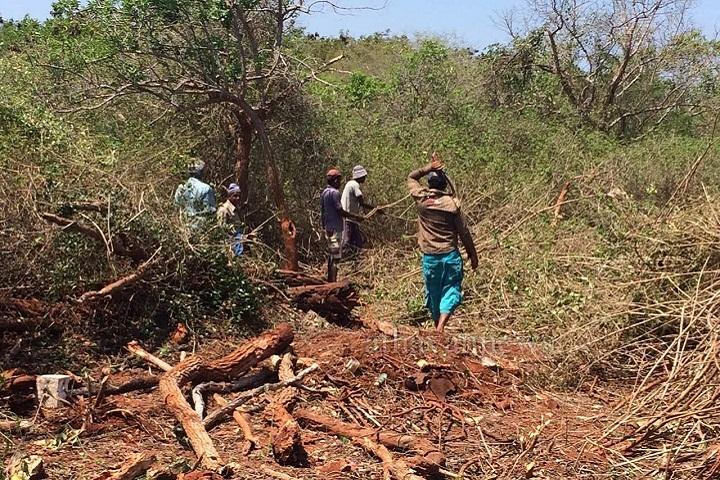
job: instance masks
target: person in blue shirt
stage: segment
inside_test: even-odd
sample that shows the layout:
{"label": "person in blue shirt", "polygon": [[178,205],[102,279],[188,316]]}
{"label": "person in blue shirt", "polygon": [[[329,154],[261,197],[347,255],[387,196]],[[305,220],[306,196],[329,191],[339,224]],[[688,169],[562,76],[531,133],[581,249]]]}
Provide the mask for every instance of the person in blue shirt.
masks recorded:
{"label": "person in blue shirt", "polygon": [[191,166],[188,170],[189,177],[186,182],[178,186],[174,196],[175,203],[180,207],[183,214],[189,219],[189,223],[194,226],[199,227],[198,220],[206,219],[212,216],[217,210],[215,195],[212,187],[203,181],[205,170],[205,165],[203,161],[198,161]]}

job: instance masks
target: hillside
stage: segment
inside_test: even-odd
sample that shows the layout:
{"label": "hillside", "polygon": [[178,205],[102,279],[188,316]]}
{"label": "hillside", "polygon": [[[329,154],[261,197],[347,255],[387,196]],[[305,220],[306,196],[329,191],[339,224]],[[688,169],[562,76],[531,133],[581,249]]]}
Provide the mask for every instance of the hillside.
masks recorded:
{"label": "hillside", "polygon": [[[294,27],[303,2],[182,0],[171,2],[58,2],[48,21],[11,21],[0,24],[0,243],[0,422],[6,467],[27,455],[41,456],[48,478],[110,478],[126,459],[151,454],[157,478],[212,478],[210,470],[235,478],[713,478],[718,472],[717,282],[719,273],[718,44],[683,23],[683,1],[599,2],[597,12],[580,6],[527,11],[538,23],[519,30],[511,42],[476,52],[433,38],[412,39],[381,34],[360,38],[319,38]],[[444,334],[435,334],[426,309],[415,209],[406,187],[408,173],[428,162],[433,151],[442,155],[479,253],[479,269],[465,271],[464,300]],[[382,208],[361,223],[368,247],[339,265],[341,285],[323,285],[327,249],[318,209],[327,169],[336,165],[347,178],[358,163],[368,170],[365,199]],[[174,193],[198,159],[206,163],[206,180],[222,203],[231,183],[239,183],[246,252],[238,259],[229,254],[227,232],[213,221],[195,229],[175,204]],[[222,382],[225,401],[245,394],[231,384],[270,369],[258,383],[273,391],[255,391],[242,409],[257,442],[251,449],[239,423],[228,415],[208,436],[222,461],[200,454],[180,410],[195,404],[190,390],[209,381]],[[76,393],[64,409],[41,408],[34,392],[36,374],[70,374]],[[134,341],[172,367],[191,365],[175,377],[131,354],[126,347]],[[288,322],[295,336],[258,345]],[[206,413],[219,409],[224,399],[205,394]],[[313,414],[350,424],[334,431]],[[278,384],[316,363],[304,379]]]}

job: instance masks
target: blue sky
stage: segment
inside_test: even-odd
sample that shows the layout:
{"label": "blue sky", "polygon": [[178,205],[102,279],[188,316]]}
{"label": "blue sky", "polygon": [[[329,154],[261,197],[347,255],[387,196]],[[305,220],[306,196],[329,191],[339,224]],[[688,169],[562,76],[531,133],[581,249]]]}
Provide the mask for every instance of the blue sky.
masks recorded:
{"label": "blue sky", "polygon": [[[310,33],[316,32],[326,36],[335,36],[342,30],[356,36],[389,30],[395,34],[440,34],[454,39],[458,44],[481,48],[491,43],[508,40],[497,21],[504,11],[525,5],[525,0],[337,0],[341,5],[370,7],[378,10],[363,9],[335,12],[328,8],[302,19],[302,23]],[[52,0],[0,0],[0,16],[7,18],[21,18],[26,15],[41,19],[48,16]],[[697,0],[691,14],[695,25],[703,29],[712,38],[720,28],[720,0]]]}

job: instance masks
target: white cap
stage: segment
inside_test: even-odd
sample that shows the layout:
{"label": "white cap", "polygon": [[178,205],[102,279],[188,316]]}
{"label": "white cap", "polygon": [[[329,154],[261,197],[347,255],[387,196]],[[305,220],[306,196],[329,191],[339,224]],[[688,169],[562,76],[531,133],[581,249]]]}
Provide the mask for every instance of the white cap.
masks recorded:
{"label": "white cap", "polygon": [[366,170],[363,166],[359,165],[356,166],[352,168],[352,179],[355,180],[360,179],[358,178],[366,177],[368,174]]}

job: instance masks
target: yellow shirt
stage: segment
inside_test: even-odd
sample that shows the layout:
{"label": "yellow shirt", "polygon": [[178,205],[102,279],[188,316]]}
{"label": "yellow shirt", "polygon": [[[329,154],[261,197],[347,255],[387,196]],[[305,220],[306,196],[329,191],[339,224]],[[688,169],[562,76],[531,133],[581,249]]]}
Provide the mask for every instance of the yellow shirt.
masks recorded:
{"label": "yellow shirt", "polygon": [[217,216],[218,223],[230,233],[232,234],[242,232],[243,228],[243,223],[239,214],[239,210],[230,200],[226,200],[218,209],[216,214]]}

